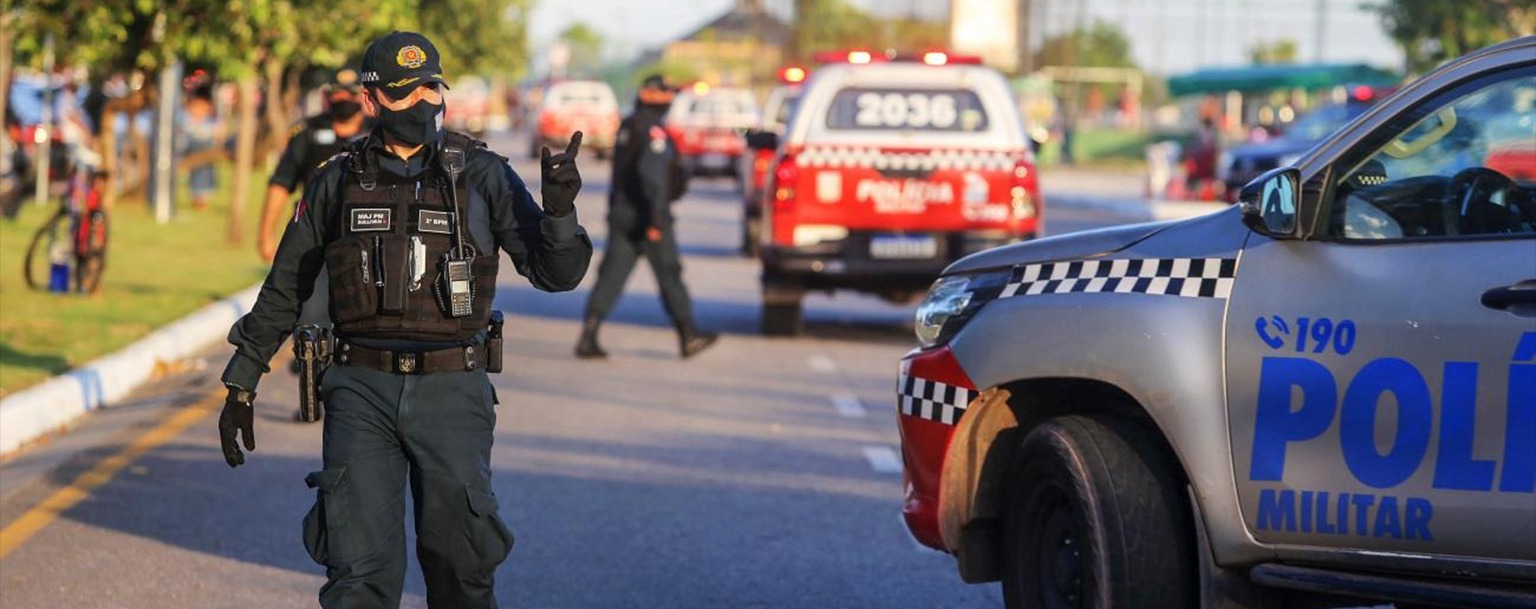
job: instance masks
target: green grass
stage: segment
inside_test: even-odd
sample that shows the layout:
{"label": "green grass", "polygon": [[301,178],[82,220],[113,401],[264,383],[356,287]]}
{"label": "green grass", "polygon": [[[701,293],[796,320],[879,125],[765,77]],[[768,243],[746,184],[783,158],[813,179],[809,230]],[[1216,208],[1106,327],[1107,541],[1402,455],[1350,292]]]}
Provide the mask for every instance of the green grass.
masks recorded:
{"label": "green grass", "polygon": [[142,201],[119,200],[110,217],[110,246],[101,291],[93,296],[32,291],[26,285],[21,266],[33,233],[54,211],[52,204],[40,207],[28,200],[15,221],[0,221],[0,398],[116,350],[193,311],[262,280],[268,267],[255,253],[255,228],[266,177],[258,170],[253,182],[240,245],[231,245],[226,241],[227,190],[233,182],[227,165],[220,168],[221,191],[207,210],[193,212],[183,187],[176,219],[160,226]]}

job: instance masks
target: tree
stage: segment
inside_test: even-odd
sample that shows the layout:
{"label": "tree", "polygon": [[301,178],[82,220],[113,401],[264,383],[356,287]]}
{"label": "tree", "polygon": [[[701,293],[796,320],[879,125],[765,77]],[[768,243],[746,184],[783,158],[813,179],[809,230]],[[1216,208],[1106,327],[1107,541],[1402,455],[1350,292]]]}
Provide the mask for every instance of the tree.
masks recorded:
{"label": "tree", "polygon": [[1483,47],[1517,37],[1536,34],[1536,0],[1387,0],[1366,6],[1378,14],[1386,32],[1404,51],[1408,72],[1424,72],[1443,62]]}
{"label": "tree", "polygon": [[450,80],[455,76],[475,74],[487,76],[502,76],[512,79],[520,78],[526,73],[530,56],[526,25],[530,18],[532,0],[417,0],[420,32],[429,37],[443,54],[443,67]]}
{"label": "tree", "polygon": [[1043,66],[1136,68],[1130,50],[1130,42],[1126,35],[1112,24],[1096,19],[1091,28],[1054,35],[1046,39],[1036,54],[1034,65]]}
{"label": "tree", "polygon": [[845,0],[795,0],[795,29],[794,48],[790,55],[792,60],[805,61],[818,52],[856,47],[867,47],[878,30],[874,19]]}
{"label": "tree", "polygon": [[570,52],[569,72],[579,74],[591,74],[601,67],[602,54],[605,41],[603,35],[584,23],[579,22],[566,27],[559,35],[559,40],[566,45]]}
{"label": "tree", "polygon": [[1294,39],[1285,38],[1271,42],[1259,42],[1250,47],[1249,52],[1250,61],[1255,64],[1291,64],[1296,62],[1298,55],[1297,45]]}

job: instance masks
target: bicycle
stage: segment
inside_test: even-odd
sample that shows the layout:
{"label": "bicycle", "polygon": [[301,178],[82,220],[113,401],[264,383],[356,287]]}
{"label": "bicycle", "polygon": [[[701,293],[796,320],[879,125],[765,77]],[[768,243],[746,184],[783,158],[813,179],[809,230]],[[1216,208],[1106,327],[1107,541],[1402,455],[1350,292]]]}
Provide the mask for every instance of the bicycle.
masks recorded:
{"label": "bicycle", "polygon": [[58,210],[34,234],[24,259],[24,274],[30,289],[95,294],[100,288],[108,246],[108,218],[101,201],[101,179],[105,176],[89,164],[76,162],[70,173],[69,183]]}

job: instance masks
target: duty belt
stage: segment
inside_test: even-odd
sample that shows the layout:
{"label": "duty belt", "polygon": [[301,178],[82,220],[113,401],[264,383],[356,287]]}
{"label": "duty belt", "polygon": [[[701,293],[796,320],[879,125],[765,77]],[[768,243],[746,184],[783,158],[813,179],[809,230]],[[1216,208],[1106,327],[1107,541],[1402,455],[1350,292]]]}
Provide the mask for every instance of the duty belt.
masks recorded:
{"label": "duty belt", "polygon": [[402,375],[429,374],[441,372],[469,371],[484,368],[484,351],[476,346],[457,347],[421,352],[373,349],[342,341],[335,353],[335,361],[342,365],[362,367]]}

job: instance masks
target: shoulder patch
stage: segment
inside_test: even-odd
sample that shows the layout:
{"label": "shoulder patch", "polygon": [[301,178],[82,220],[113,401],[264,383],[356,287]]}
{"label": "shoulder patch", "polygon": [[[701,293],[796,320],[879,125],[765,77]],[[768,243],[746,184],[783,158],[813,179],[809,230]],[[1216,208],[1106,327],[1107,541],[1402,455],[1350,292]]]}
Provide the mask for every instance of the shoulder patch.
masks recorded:
{"label": "shoulder patch", "polygon": [[661,126],[652,125],[649,130],[650,142],[650,147],[652,151],[659,154],[666,151],[667,143],[667,133]]}
{"label": "shoulder patch", "polygon": [[349,156],[348,151],[342,151],[335,154],[323,161],[316,167],[315,172],[317,173],[331,163]]}

